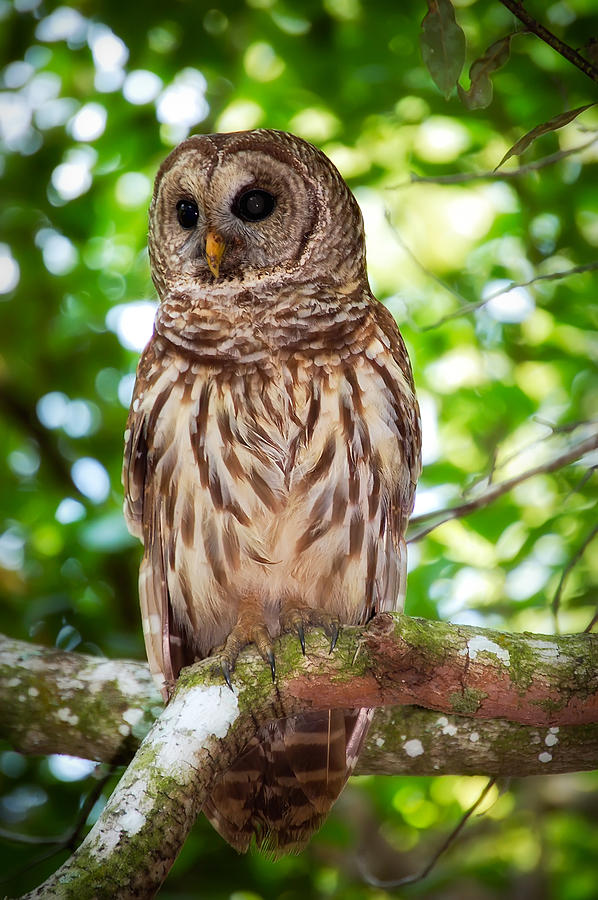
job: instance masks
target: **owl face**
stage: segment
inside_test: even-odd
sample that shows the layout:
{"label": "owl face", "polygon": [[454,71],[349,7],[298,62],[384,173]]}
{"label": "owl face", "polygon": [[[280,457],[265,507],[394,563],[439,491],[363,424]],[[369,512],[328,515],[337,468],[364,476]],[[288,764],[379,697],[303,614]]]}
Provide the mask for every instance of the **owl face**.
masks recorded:
{"label": "owl face", "polygon": [[[153,278],[161,295],[165,291],[193,291],[198,285],[276,279],[292,274],[295,281],[301,280],[301,270],[323,277],[329,271],[334,278],[343,259],[348,266],[363,265],[363,233],[361,216],[355,200],[331,162],[314,147],[296,137],[279,132],[261,131],[192,137],[181,144],[167,157],[157,176],[151,208],[149,244]],[[352,234],[351,246],[342,243],[344,234]]]}

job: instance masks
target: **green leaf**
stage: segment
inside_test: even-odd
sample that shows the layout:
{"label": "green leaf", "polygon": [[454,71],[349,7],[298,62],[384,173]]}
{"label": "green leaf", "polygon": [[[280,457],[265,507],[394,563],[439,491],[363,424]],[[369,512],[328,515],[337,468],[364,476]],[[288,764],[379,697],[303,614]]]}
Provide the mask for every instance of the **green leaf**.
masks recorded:
{"label": "green leaf", "polygon": [[467,91],[457,84],[459,96],[466,107],[470,109],[485,108],[491,104],[493,93],[493,88],[490,75],[499,69],[508,61],[510,54],[510,45],[513,32],[491,45],[484,54],[473,62],[469,71],[470,87]]}
{"label": "green leaf", "polygon": [[457,82],[462,70],[465,58],[465,34],[456,21],[454,9],[450,0],[428,0],[428,12],[422,22],[422,28],[420,39],[423,61],[436,85],[447,99]]}
{"label": "green leaf", "polygon": [[536,126],[519,139],[506,153],[493,171],[497,171],[507,160],[513,156],[522,154],[531,144],[535,139],[568,124],[584,111],[596,105],[596,101],[594,102],[562,113],[554,117],[547,122]]}

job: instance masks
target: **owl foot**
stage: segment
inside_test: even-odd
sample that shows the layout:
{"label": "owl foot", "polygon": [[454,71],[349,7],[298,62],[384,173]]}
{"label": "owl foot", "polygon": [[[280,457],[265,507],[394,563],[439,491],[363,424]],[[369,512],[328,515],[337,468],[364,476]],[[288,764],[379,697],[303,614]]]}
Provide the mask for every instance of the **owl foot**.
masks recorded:
{"label": "owl foot", "polygon": [[340,624],[337,619],[325,610],[308,607],[296,606],[288,606],[282,612],[280,618],[281,632],[288,632],[295,631],[298,635],[302,651],[305,656],[305,626],[319,626],[323,628],[330,638],[330,654],[334,649],[338,639]]}
{"label": "owl foot", "polygon": [[240,622],[233,628],[221,650],[221,667],[226,684],[232,690],[231,674],[234,669],[236,661],[241,650],[246,646],[253,643],[261,656],[270,666],[273,682],[275,681],[276,669],[275,659],[271,644],[271,637],[265,625],[254,625],[249,626],[245,623]]}

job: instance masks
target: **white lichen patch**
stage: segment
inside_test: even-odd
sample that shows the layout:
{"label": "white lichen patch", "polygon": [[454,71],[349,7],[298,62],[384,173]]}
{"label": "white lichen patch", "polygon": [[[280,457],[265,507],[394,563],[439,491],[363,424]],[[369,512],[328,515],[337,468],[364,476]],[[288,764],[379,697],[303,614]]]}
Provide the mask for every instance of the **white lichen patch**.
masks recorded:
{"label": "white lichen patch", "polygon": [[538,760],[543,763],[547,763],[551,761],[552,761],[552,756],[553,755],[548,752],[543,752],[538,755]]}
{"label": "white lichen patch", "polygon": [[21,682],[21,681],[18,677],[14,677],[6,681],[6,686],[10,688],[19,686]]}
{"label": "white lichen patch", "polygon": [[561,729],[557,726],[552,726],[554,727],[550,727],[548,730],[550,734],[558,734],[560,730]]}
{"label": "white lichen patch", "polygon": [[197,765],[197,757],[210,737],[224,738],[239,714],[237,692],[232,692],[227,686],[214,686],[205,687],[199,686],[190,689],[170,703],[146,739],[156,750],[155,765],[163,774],[188,780]]}
{"label": "white lichen patch", "polygon": [[559,740],[557,736],[553,733],[548,733],[545,738],[544,742],[546,746],[553,746],[557,744]]}
{"label": "white lichen patch", "polygon": [[528,643],[529,648],[539,657],[544,661],[553,663],[559,661],[559,651],[558,646],[554,643],[546,640],[530,639]]}
{"label": "white lichen patch", "polygon": [[477,635],[467,641],[467,645],[465,649],[459,651],[459,655],[467,656],[471,659],[476,659],[479,653],[487,653],[495,656],[502,661],[505,666],[510,666],[510,656],[509,651],[493,641],[482,635]]}
{"label": "white lichen patch", "polygon": [[127,725],[125,724],[121,724],[118,728],[118,732],[125,737],[129,736],[131,732],[131,728]]}
{"label": "white lichen patch", "polygon": [[139,680],[134,673],[133,668],[118,661],[105,660],[99,663],[95,663],[81,670],[79,676],[86,684],[86,688],[90,693],[95,694],[102,692],[107,684],[114,683],[121,693],[134,697],[144,694],[147,684]]}
{"label": "white lichen patch", "polygon": [[445,735],[451,736],[455,736],[457,733],[457,728],[454,724],[450,723],[446,716],[442,716],[436,721],[436,725],[441,728],[441,733]]}
{"label": "white lichen patch", "polygon": [[423,754],[424,752],[424,748],[421,741],[418,739],[412,739],[404,742],[403,748],[405,752],[409,757],[414,758]]}
{"label": "white lichen patch", "polygon": [[145,823],[145,816],[135,809],[130,809],[120,820],[120,824],[123,830],[130,836],[139,832]]}
{"label": "white lichen patch", "polygon": [[476,731],[474,731],[470,733],[469,738],[470,741],[476,743],[479,739],[479,733]]}
{"label": "white lichen patch", "polygon": [[378,737],[375,742],[377,747],[381,748],[382,747],[383,747],[385,742],[384,738],[380,737]]}
{"label": "white lichen patch", "polygon": [[71,712],[70,708],[66,707],[67,708],[62,708],[57,711],[56,715],[58,719],[65,723],[73,726],[77,725],[79,721],[79,717],[75,714]]}
{"label": "white lichen patch", "polygon": [[30,687],[28,691],[28,695],[33,698],[39,696],[39,690],[36,688],[32,686],[33,687]]}

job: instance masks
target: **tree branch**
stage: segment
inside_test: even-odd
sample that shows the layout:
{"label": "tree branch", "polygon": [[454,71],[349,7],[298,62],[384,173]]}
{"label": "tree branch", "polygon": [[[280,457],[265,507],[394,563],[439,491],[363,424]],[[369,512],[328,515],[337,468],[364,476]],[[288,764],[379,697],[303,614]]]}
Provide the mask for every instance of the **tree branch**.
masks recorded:
{"label": "tree branch", "polygon": [[539,22],[527,11],[519,0],[499,0],[508,9],[532,32],[595,82],[598,82],[598,69],[575,50],[566,44]]}
{"label": "tree branch", "polygon": [[[345,628],[332,655],[327,638],[317,631],[307,635],[307,655],[302,656],[296,637],[287,635],[277,643],[277,684],[272,684],[269,670],[254,650],[243,653],[236,669],[234,693],[224,686],[218,659],[210,658],[183,671],[173,698],[148,733],[98,821],[76,853],[46,883],[27,897],[88,898],[120,898],[152,895],[166,875],[214,782],[264,722],[314,708],[418,704],[445,714],[422,720],[423,710],[412,710],[397,729],[392,710],[375,742],[381,759],[388,753],[409,760],[411,770],[435,773],[439,739],[458,739],[463,753],[462,765],[469,771],[468,754],[480,743],[482,723],[490,718],[504,736],[532,738],[538,771],[560,771],[556,756],[565,760],[572,727],[587,738],[586,759],[595,765],[596,727],[598,720],[598,637],[594,635],[541,636],[504,634],[487,630],[382,613],[365,628]],[[70,691],[69,706],[55,706],[54,720],[75,727],[75,694],[109,694],[122,705],[130,703],[139,687],[149,684],[140,664],[126,664],[124,677],[119,664],[75,656],[7,641],[0,662],[0,687],[16,689],[18,714],[13,713],[7,731],[18,731],[15,721],[30,701],[37,702],[47,685],[39,679],[46,658],[58,686],[58,665],[68,657],[74,667],[62,677],[62,689]],[[505,741],[493,748],[489,733],[483,741],[498,770]],[[363,756],[360,772],[372,770],[377,753],[370,742]],[[126,723],[145,708],[137,703],[122,714]],[[30,725],[24,729],[24,741],[35,744]],[[526,735],[508,722],[527,724]]]}
{"label": "tree branch", "polygon": [[[43,754],[62,753],[107,762],[128,763],[163,707],[162,700],[151,679],[147,664],[130,661],[111,661],[42,647],[0,636],[0,735],[22,754]],[[557,741],[548,729],[511,723],[501,719],[473,720],[463,716],[442,714],[416,706],[397,706],[377,709],[356,769],[357,774],[479,774],[517,776],[536,774],[545,768],[538,755],[553,745],[550,773],[592,769],[596,764],[598,724],[560,726]],[[410,757],[404,747],[415,747],[414,740],[426,745],[425,753]]]}
{"label": "tree branch", "polygon": [[412,516],[409,526],[408,537],[408,543],[417,541],[428,535],[431,531],[450,520],[463,517],[479,509],[486,507],[524,481],[541,474],[547,474],[558,470],[580,459],[585,455],[598,448],[598,432],[568,447],[565,451],[537,466],[490,487],[485,491],[472,499],[454,507],[433,511],[417,516]]}

